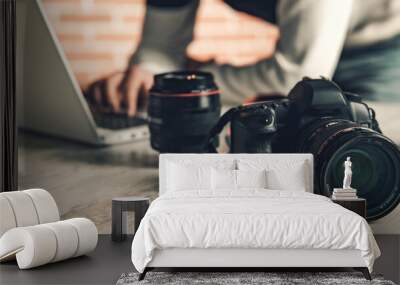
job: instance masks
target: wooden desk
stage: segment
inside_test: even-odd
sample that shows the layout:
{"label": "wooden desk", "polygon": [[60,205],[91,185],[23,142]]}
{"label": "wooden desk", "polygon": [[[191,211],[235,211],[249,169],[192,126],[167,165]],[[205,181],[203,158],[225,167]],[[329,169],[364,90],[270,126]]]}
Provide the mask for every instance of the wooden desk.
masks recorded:
{"label": "wooden desk", "polygon": [[19,189],[36,188],[43,188],[49,191],[55,199],[63,219],[82,216],[92,219],[95,223],[100,233],[111,233],[111,202],[113,197],[122,196],[141,196],[153,199],[158,196],[158,153],[151,149],[147,140],[139,142],[109,147],[97,147],[25,132],[19,135]]}

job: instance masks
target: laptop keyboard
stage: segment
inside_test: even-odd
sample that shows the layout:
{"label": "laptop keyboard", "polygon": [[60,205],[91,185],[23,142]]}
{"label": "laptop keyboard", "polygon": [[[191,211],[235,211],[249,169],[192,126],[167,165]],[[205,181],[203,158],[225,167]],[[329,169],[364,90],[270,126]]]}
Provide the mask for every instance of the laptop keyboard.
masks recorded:
{"label": "laptop keyboard", "polygon": [[[106,102],[105,95],[106,89],[104,80],[100,80],[93,83],[89,86],[89,88],[83,91],[85,99],[86,99],[94,119],[97,126],[103,128],[116,130],[130,128],[134,127],[141,126],[147,123],[146,115],[144,111],[139,111],[138,115],[133,117],[128,116],[126,112],[116,113],[111,111],[110,107]],[[95,92],[96,88],[100,88],[102,100],[102,104],[101,104],[95,100]],[[122,109],[125,106],[121,105]],[[126,105],[125,108],[126,111]]]}
{"label": "laptop keyboard", "polygon": [[97,126],[103,128],[116,130],[117,129],[122,129],[135,127],[147,124],[147,120],[143,117],[138,116],[132,117],[127,116],[126,114],[106,113],[93,112],[93,116]]}

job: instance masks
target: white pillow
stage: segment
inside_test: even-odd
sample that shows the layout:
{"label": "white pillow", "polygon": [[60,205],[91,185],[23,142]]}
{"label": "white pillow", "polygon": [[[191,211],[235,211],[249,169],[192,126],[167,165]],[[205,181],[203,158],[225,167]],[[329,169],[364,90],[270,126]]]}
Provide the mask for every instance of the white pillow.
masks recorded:
{"label": "white pillow", "polygon": [[265,169],[263,170],[236,170],[236,175],[237,187],[240,188],[267,188],[267,174],[266,176],[267,171]]}
{"label": "white pillow", "polygon": [[200,190],[204,189],[207,190],[211,190],[211,167],[201,166],[187,166],[170,162],[167,166],[168,168],[167,187],[168,191],[175,191],[196,190]]}
{"label": "white pillow", "polygon": [[236,190],[236,170],[226,169],[218,169],[212,168],[212,188],[215,190],[222,190],[220,189],[227,190]]}
{"label": "white pillow", "polygon": [[215,190],[236,190],[242,188],[267,188],[267,181],[266,170],[230,170],[226,169],[224,170],[212,168],[212,188]]}
{"label": "white pillow", "polygon": [[287,160],[283,160],[275,159],[277,160],[247,159],[240,159],[237,161],[238,169],[241,170],[254,171],[256,170],[265,169],[266,171],[267,188],[273,190],[305,191],[306,191],[308,183],[308,177],[307,173],[310,171],[307,167],[306,161]]}
{"label": "white pillow", "polygon": [[292,165],[292,167],[284,169],[271,169],[266,171],[267,177],[267,181],[268,181],[267,185],[269,189],[278,190],[299,191],[306,192],[306,186],[307,184],[305,172],[305,163],[297,163]]}

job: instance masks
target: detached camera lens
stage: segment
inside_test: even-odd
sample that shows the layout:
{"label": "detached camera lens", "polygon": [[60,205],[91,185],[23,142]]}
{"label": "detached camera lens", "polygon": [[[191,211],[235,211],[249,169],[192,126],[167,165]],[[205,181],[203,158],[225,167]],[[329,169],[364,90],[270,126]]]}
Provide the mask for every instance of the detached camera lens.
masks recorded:
{"label": "detached camera lens", "polygon": [[212,74],[205,72],[196,72],[185,71],[181,72],[173,72],[156,75],[154,85],[150,90],[148,111],[150,123],[149,124],[151,139],[151,146],[155,149],[161,152],[180,153],[199,153],[206,152],[207,140],[208,135],[211,129],[219,119],[220,113],[220,99],[218,89],[214,82]]}

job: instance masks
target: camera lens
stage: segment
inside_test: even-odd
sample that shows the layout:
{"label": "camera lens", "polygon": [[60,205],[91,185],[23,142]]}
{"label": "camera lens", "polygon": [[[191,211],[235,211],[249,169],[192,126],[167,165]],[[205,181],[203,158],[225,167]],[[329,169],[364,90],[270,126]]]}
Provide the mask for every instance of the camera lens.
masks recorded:
{"label": "camera lens", "polygon": [[383,135],[368,128],[362,127],[356,123],[346,120],[326,119],[313,122],[301,132],[298,142],[298,152],[306,152],[314,154],[315,168],[315,193],[329,195],[326,188],[328,184],[330,189],[342,187],[344,172],[343,164],[347,156],[351,157],[353,172],[352,187],[357,189],[358,196],[367,199],[367,220],[374,220],[386,215],[400,203],[400,153],[396,145]]}
{"label": "camera lens", "polygon": [[196,72],[185,71],[181,72],[173,72],[160,74],[155,76],[154,85],[150,91],[148,113],[150,122],[149,126],[151,138],[151,146],[155,149],[161,152],[182,153],[199,153],[206,152],[207,139],[209,132],[218,120],[220,115],[220,99],[218,89],[214,82],[212,74],[205,72]]}

